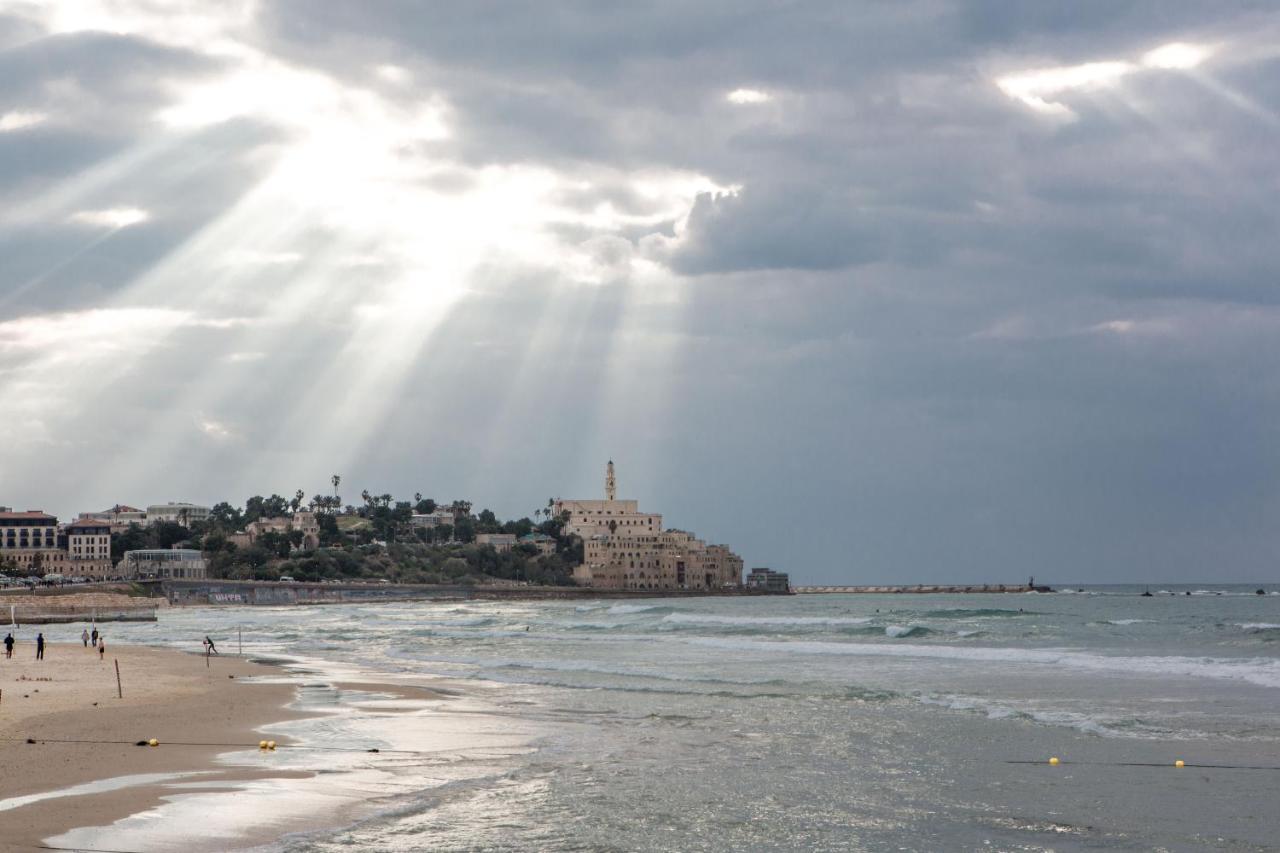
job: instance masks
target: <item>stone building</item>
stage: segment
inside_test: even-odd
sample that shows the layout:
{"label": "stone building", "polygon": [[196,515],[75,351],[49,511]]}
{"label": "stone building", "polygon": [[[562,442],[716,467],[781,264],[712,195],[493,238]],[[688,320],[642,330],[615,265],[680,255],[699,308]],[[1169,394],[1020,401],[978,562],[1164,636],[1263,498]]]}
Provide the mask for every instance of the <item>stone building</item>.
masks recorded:
{"label": "stone building", "polygon": [[104,521],[110,525],[110,533],[115,534],[126,532],[131,524],[145,525],[147,521],[146,511],[128,505],[118,504],[107,510],[99,512],[81,513],[80,518]]}
{"label": "stone building", "polygon": [[67,554],[67,567],[63,575],[99,578],[105,578],[113,574],[113,564],[111,558],[111,541],[112,525],[105,521],[81,518],[66,525],[60,537],[60,544]]}
{"label": "stone building", "polygon": [[517,538],[515,534],[505,533],[481,533],[476,535],[475,542],[477,545],[493,547],[498,553],[504,553],[513,549],[517,543]]}
{"label": "stone building", "polygon": [[556,500],[552,508],[557,517],[566,518],[564,531],[581,537],[584,544],[584,563],[575,569],[574,578],[580,584],[605,589],[715,589],[736,587],[742,584],[742,560],[725,545],[708,545],[690,533],[678,530],[664,530],[661,514],[640,511],[637,500],[617,500],[614,464],[610,460],[606,469],[604,500]]}
{"label": "stone building", "polygon": [[299,510],[290,517],[262,518],[248,524],[243,532],[230,535],[227,540],[241,547],[249,547],[264,533],[273,532],[285,534],[297,530],[303,534],[299,550],[314,550],[320,546],[320,528],[316,514],[306,510]]}
{"label": "stone building", "polygon": [[413,513],[410,522],[412,526],[427,529],[431,529],[442,526],[452,526],[455,521],[455,516],[451,509],[438,508],[430,513]]}
{"label": "stone building", "polygon": [[100,578],[113,575],[110,551],[110,525],[94,520],[78,520],[60,530],[55,516],[39,511],[14,512],[6,507],[0,509],[0,563],[11,562],[19,572]]}

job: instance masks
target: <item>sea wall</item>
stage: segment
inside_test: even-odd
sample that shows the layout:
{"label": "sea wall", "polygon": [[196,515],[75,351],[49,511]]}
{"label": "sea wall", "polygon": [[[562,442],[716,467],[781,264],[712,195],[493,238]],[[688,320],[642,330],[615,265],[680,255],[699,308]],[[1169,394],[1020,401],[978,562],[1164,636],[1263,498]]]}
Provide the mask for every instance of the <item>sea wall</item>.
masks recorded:
{"label": "sea wall", "polygon": [[758,595],[767,593],[751,590],[686,591],[658,590],[602,590],[580,587],[507,586],[325,583],[207,580],[203,581],[164,580],[141,583],[155,595],[176,606],[241,605],[272,606],[356,602],[450,599],[535,599],[695,597],[714,595]]}

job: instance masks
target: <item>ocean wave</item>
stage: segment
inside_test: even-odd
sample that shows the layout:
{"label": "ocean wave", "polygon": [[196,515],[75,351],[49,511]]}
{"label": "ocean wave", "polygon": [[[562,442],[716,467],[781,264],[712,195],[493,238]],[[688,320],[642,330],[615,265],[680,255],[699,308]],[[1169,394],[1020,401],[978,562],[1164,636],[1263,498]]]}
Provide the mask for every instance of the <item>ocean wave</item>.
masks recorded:
{"label": "ocean wave", "polygon": [[1099,622],[1088,623],[1090,624],[1099,625],[1125,626],[1142,623],[1153,623],[1155,620],[1131,618],[1127,619],[1103,620]]}
{"label": "ocean wave", "polygon": [[680,624],[698,624],[744,626],[822,626],[865,625],[872,621],[869,617],[803,617],[781,616],[736,616],[691,612],[674,612],[662,618],[664,622]]}
{"label": "ocean wave", "polygon": [[609,607],[605,613],[612,615],[626,615],[662,609],[671,609],[660,605],[645,605],[620,604]]}
{"label": "ocean wave", "polygon": [[1261,658],[1230,659],[1169,656],[1106,655],[1063,649],[1044,648],[1032,649],[923,644],[880,644],[853,642],[798,641],[690,637],[680,638],[681,642],[740,651],[761,652],[788,655],[839,655],[873,657],[907,657],[987,663],[992,662],[1052,666],[1095,672],[1113,672],[1157,676],[1179,676],[1238,681],[1269,687],[1280,687],[1280,660]]}
{"label": "ocean wave", "polygon": [[1237,626],[1251,637],[1259,639],[1265,642],[1269,642],[1280,639],[1280,624],[1268,623],[1244,623]]}
{"label": "ocean wave", "polygon": [[1071,728],[1086,733],[1105,737],[1166,738],[1174,732],[1166,727],[1156,726],[1137,718],[1126,718],[1072,711],[1018,708],[1008,704],[974,697],[946,694],[924,694],[914,697],[923,704],[943,707],[950,710],[979,713],[993,720],[1014,719],[1046,725]]}
{"label": "ocean wave", "polygon": [[933,633],[929,628],[923,626],[913,625],[888,625],[883,630],[885,636],[892,638],[903,638],[924,636]]}
{"label": "ocean wave", "polygon": [[1015,617],[1031,615],[1044,615],[1031,611],[1016,610],[993,608],[975,608],[971,609],[958,608],[926,611],[923,615],[929,617],[947,619],[990,618],[1001,617]]}

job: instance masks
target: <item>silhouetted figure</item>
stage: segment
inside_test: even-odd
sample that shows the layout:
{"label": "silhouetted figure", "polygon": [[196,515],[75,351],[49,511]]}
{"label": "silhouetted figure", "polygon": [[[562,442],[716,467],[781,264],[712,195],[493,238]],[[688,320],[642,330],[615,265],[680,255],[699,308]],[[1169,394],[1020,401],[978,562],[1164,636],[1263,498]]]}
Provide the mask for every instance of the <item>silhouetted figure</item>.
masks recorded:
{"label": "silhouetted figure", "polygon": [[11,633],[4,638],[5,652],[6,658],[11,658],[15,641]]}
{"label": "silhouetted figure", "polygon": [[38,633],[36,640],[36,660],[43,660],[44,654],[45,641],[42,633]]}
{"label": "silhouetted figure", "polygon": [[214,643],[210,637],[206,636],[204,642],[206,649],[206,654],[219,654]]}

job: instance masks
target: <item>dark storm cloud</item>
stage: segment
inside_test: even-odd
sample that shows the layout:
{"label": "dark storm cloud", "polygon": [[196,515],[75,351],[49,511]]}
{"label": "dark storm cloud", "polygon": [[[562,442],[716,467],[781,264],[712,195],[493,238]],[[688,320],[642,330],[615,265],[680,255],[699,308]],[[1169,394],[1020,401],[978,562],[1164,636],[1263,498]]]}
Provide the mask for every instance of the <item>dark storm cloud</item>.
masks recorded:
{"label": "dark storm cloud", "polygon": [[[522,514],[554,494],[596,493],[598,458],[616,457],[626,490],[682,525],[812,581],[1087,579],[1261,577],[1274,563],[1268,512],[1280,511],[1280,453],[1269,429],[1280,417],[1280,386],[1267,368],[1280,357],[1275,137],[1280,125],[1276,14],[1268,4],[1101,0],[1063,5],[997,2],[769,3],[287,3],[266,4],[245,37],[257,50],[408,107],[438,95],[448,106],[449,134],[413,149],[441,167],[416,181],[460,201],[481,183],[483,167],[546,169],[562,181],[551,199],[570,214],[544,230],[593,265],[597,285],[574,285],[569,263],[518,267],[493,258],[466,283],[467,294],[419,341],[390,411],[360,440],[346,476],[377,491],[463,493],[506,514]],[[165,495],[97,495],[98,501],[236,497],[238,453],[299,482],[331,474],[315,443],[341,407],[311,422],[301,410],[311,392],[344,398],[385,373],[390,354],[348,349],[362,308],[377,308],[382,258],[291,304],[293,329],[181,327],[122,404],[78,415],[63,441],[94,431],[128,436],[162,420],[197,472],[163,482]],[[155,112],[173,102],[173,83],[200,79],[236,62],[133,35],[33,36],[31,25],[1,19],[0,110],[47,112],[45,124],[0,136],[0,189],[8,206],[39,202],[51,185],[152,142]],[[99,188],[82,206],[139,205],[154,216],[73,258],[94,233],[45,217],[0,227],[1,289],[45,276],[5,317],[80,307],[117,294],[236,204],[266,173],[257,152],[284,131],[259,115],[169,139],[172,148]],[[1117,85],[1050,92],[1043,111],[1000,90],[1001,76],[1106,60],[1130,65]],[[340,236],[318,222],[293,238],[299,265],[249,273],[261,286],[219,310],[266,313],[276,295],[307,276]],[[1216,46],[1218,54],[1189,72],[1143,68],[1143,53],[1173,40]],[[195,396],[221,439],[204,445],[193,412],[165,409],[195,375],[218,388]],[[705,179],[683,210],[666,210],[643,183],[675,175]],[[637,258],[676,279],[668,292],[631,273]],[[350,366],[340,393],[312,387],[332,364]],[[253,491],[317,490],[311,482],[255,483]],[[73,490],[71,468],[43,472],[42,482]],[[604,206],[626,220],[603,231],[590,215]],[[161,474],[131,471],[116,481],[142,487]],[[743,87],[764,96],[734,104],[725,95]],[[192,269],[191,292],[200,294],[209,269]],[[377,72],[383,65],[404,67],[406,82]]]}

